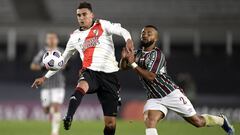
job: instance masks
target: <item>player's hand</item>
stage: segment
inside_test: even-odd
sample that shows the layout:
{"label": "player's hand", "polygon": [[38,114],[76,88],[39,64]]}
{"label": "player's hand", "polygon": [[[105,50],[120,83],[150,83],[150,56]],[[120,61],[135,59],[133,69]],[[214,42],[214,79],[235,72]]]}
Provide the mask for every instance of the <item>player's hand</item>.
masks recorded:
{"label": "player's hand", "polygon": [[127,56],[128,52],[126,48],[127,47],[123,47],[121,54],[121,58],[125,59]]}
{"label": "player's hand", "polygon": [[45,82],[46,78],[47,77],[42,76],[44,77],[42,77],[35,79],[35,80],[32,85],[31,87],[34,88],[38,88],[38,86],[40,86]]}
{"label": "player's hand", "polygon": [[130,51],[129,53],[128,51],[126,58],[127,58],[129,63],[131,64],[135,62],[135,58],[134,51]]}
{"label": "player's hand", "polygon": [[129,38],[126,42],[126,48],[127,52],[134,51],[134,45],[132,40],[130,39]]}

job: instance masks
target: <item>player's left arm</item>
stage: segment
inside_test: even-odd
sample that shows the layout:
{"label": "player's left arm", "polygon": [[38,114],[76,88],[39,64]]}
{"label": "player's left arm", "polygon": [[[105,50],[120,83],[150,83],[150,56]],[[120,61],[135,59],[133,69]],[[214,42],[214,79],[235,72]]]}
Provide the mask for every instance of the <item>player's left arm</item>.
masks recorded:
{"label": "player's left arm", "polygon": [[139,66],[135,63],[135,57],[133,52],[131,52],[130,54],[129,52],[128,58],[127,56],[129,62],[131,66],[134,70],[138,74],[144,78],[148,80],[153,81],[156,77],[157,76],[156,71],[150,69],[154,69],[151,67],[155,66],[153,65],[158,63],[151,63],[147,65],[147,69],[145,69]]}
{"label": "player's left arm", "polygon": [[[74,53],[76,50],[74,46],[76,45],[72,42],[72,37],[71,35],[64,51],[63,55],[64,61],[64,66],[70,58]],[[45,75],[36,79],[35,80],[32,85],[31,87],[34,88],[34,87],[38,88],[38,86],[42,85],[45,81],[46,80],[55,74],[59,71],[61,70],[54,71],[50,71],[50,69]]]}
{"label": "player's left arm", "polygon": [[105,26],[105,28],[108,34],[113,35],[113,34],[115,35],[122,36],[124,39],[126,43],[126,47],[128,52],[131,50],[132,52],[134,49],[134,45],[132,40],[131,35],[129,31],[122,27],[121,28],[121,24],[119,23],[112,23],[108,21],[102,20],[102,21]]}

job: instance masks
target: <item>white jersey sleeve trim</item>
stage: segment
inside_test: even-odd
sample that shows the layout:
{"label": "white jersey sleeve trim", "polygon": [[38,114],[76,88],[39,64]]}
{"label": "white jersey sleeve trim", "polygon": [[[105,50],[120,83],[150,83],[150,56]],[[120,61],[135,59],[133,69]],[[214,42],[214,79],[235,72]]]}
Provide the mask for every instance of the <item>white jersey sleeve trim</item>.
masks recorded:
{"label": "white jersey sleeve trim", "polygon": [[50,78],[52,76],[59,71],[48,71],[45,75],[46,78]]}

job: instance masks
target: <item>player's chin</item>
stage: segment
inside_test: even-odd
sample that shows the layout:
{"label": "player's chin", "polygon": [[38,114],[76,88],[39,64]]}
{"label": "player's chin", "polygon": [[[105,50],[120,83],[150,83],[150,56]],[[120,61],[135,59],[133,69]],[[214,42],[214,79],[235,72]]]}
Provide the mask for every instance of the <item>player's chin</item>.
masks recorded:
{"label": "player's chin", "polygon": [[141,40],[141,43],[146,44],[150,41],[146,39],[142,39],[144,40]]}
{"label": "player's chin", "polygon": [[85,23],[80,21],[79,23],[80,27],[85,27]]}

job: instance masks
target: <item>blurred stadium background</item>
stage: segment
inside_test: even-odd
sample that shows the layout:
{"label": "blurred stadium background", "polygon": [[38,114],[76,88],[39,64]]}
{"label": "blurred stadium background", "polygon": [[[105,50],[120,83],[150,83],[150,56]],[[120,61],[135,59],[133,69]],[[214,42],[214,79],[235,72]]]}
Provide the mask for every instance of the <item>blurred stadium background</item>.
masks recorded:
{"label": "blurred stadium background", "polygon": [[[144,25],[151,24],[156,25],[160,31],[160,39],[159,46],[168,57],[168,72],[180,86],[184,88],[186,93],[192,101],[200,113],[207,113],[218,114],[222,112],[229,116],[232,121],[240,122],[240,92],[239,88],[240,64],[240,0],[150,0],[146,1],[142,0],[123,0],[119,1],[115,0],[87,0],[92,3],[96,17],[121,23],[126,28],[130,31],[135,42],[135,46],[138,47],[139,37],[141,29]],[[75,0],[0,0],[0,63],[1,67],[0,74],[0,119],[0,124],[5,120],[47,120],[46,116],[42,112],[39,99],[39,90],[30,89],[31,84],[35,78],[43,74],[30,71],[29,66],[32,59],[39,49],[43,48],[45,44],[44,41],[45,34],[50,31],[56,32],[60,38],[60,46],[64,48],[70,35],[78,26],[75,14],[75,10],[80,1]],[[145,98],[145,92],[138,80],[138,78],[132,71],[120,71],[118,74],[122,88],[122,98],[123,104],[119,114],[119,118],[127,120],[141,120],[141,113]],[[102,118],[102,110],[95,95],[87,95],[79,109],[75,119],[84,120],[97,120]],[[66,99],[71,94],[78,79],[78,70],[81,64],[78,54],[67,63],[69,68],[65,71],[67,86],[67,92]],[[115,41],[116,55],[119,61],[121,49],[124,45],[123,39],[114,36]],[[182,120],[175,114],[170,112],[167,119],[176,120]]]}

